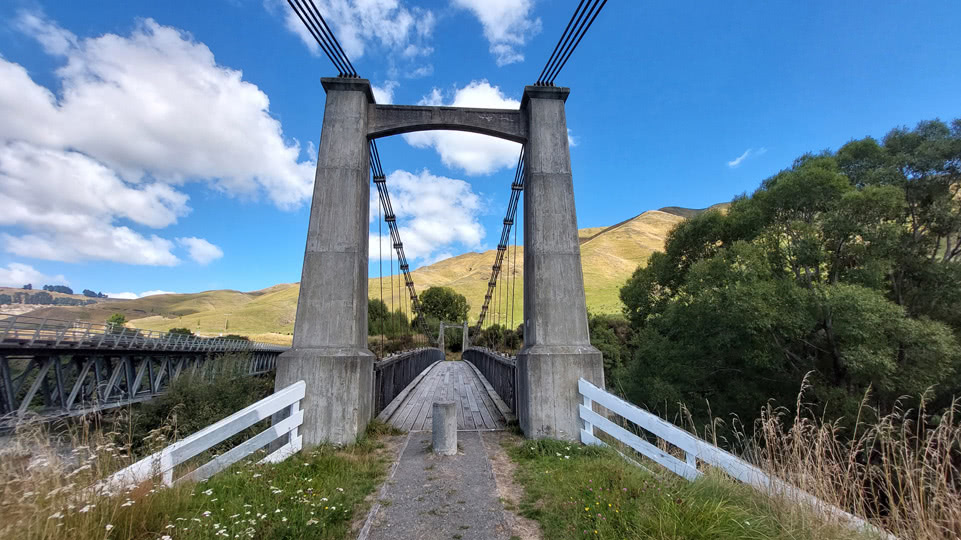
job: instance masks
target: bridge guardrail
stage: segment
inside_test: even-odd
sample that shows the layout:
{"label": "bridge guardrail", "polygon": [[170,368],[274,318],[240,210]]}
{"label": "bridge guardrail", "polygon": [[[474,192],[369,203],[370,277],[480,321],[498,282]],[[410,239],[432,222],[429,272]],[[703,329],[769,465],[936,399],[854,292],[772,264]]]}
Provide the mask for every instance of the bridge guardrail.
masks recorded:
{"label": "bridge guardrail", "polygon": [[[305,396],[306,382],[299,381],[185,438],[111,475],[99,487],[102,492],[115,493],[134,487],[158,475],[165,486],[172,486],[175,482],[204,480],[258,450],[281,438],[287,438],[286,443],[262,459],[260,463],[274,463],[282,461],[302,448],[302,437],[298,432],[303,420],[304,411],[299,406]],[[175,480],[173,476],[175,467],[257,423],[270,417],[276,413],[286,414],[286,417],[258,434]]]}
{"label": "bridge guardrail", "polygon": [[36,317],[27,315],[0,315],[0,346],[7,348],[102,349],[198,352],[268,351],[283,352],[287,347],[245,340],[211,338],[166,332],[139,329],[116,325],[79,321],[70,321]]}
{"label": "bridge guardrail", "polygon": [[[696,468],[698,460],[720,469],[739,481],[750,485],[761,491],[807,504],[817,511],[836,518],[855,529],[865,531],[889,539],[897,540],[894,536],[857,517],[773,476],[769,475],[757,467],[718,447],[626,401],[595,386],[584,379],[579,379],[578,389],[584,403],[578,406],[579,415],[584,424],[580,436],[581,442],[590,445],[606,445],[594,432],[595,428],[685,479],[693,481],[703,474]],[[645,431],[683,451],[685,457],[684,461],[666,452],[594,410],[595,403],[612,413],[633,423]]]}

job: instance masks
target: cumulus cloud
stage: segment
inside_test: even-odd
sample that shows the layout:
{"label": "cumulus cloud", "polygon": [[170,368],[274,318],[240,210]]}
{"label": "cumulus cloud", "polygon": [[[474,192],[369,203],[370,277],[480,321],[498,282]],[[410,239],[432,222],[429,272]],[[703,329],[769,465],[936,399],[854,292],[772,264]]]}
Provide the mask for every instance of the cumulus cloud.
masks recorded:
{"label": "cumulus cloud", "polygon": [[179,294],[174,292],[159,290],[153,290],[149,291],[146,291],[139,294],[131,292],[109,293],[103,293],[112,299],[127,299],[131,300],[155,295],[172,294]]}
{"label": "cumulus cloud", "polygon": [[[456,243],[470,249],[479,248],[484,235],[484,230],[478,219],[482,206],[481,200],[467,181],[434,175],[426,170],[415,173],[399,170],[388,174],[387,182],[391,195],[391,203],[398,221],[399,232],[408,258],[433,261],[448,256],[448,249]],[[376,228],[370,237],[370,258],[376,258],[382,253],[386,260],[393,248],[385,226],[379,249]],[[371,221],[376,221],[379,201],[375,192],[371,198]]]}
{"label": "cumulus cloud", "polygon": [[[520,144],[480,134],[451,131],[422,131],[403,135],[406,141],[413,146],[421,148],[435,148],[445,165],[463,170],[470,175],[490,174],[498,170],[516,165],[520,149]],[[421,105],[443,105],[468,107],[517,109],[520,105],[519,101],[505,96],[497,86],[492,86],[486,79],[472,82],[463,88],[454,91],[453,98],[449,103],[445,103],[442,91],[434,87],[431,93],[420,100]]]}
{"label": "cumulus cloud", "polygon": [[64,63],[56,72],[61,88],[58,96],[34,81],[22,66],[0,58],[0,145],[0,226],[17,227],[18,232],[0,234],[0,241],[11,253],[61,261],[102,260],[151,265],[178,265],[172,240],[134,230],[135,225],[158,229],[171,225],[189,212],[188,196],[177,189],[184,182],[201,182],[228,195],[254,198],[263,195],[279,208],[295,208],[310,197],[314,164],[309,159],[301,161],[299,144],[284,137],[280,123],[269,113],[269,99],[257,86],[243,80],[241,72],[217,64],[211,50],[182,31],[145,19],[127,36],[108,34],[83,40],[36,13],[21,13],[15,25]]}
{"label": "cumulus cloud", "polygon": [[390,80],[387,81],[381,86],[372,85],[372,92],[374,95],[375,101],[379,104],[393,104],[393,97],[395,88],[399,85],[397,81]]}
{"label": "cumulus cloud", "polygon": [[732,160],[727,162],[728,168],[736,168],[742,164],[742,162],[751,157],[756,157],[762,155],[766,153],[767,149],[762,147],[756,150],[749,148],[742,154],[738,157]]}
{"label": "cumulus cloud", "polygon": [[21,287],[26,284],[31,284],[38,288],[42,284],[66,285],[70,282],[62,275],[51,276],[45,274],[26,264],[12,262],[5,267],[0,267],[0,286],[11,287]]}
{"label": "cumulus cloud", "polygon": [[204,239],[193,237],[185,237],[183,238],[177,238],[178,242],[186,248],[191,258],[200,265],[206,265],[213,261],[223,257],[223,252],[220,248]]}
{"label": "cumulus cloud", "polygon": [[[408,8],[398,0],[317,0],[316,6],[330,26],[349,58],[356,59],[363,57],[370,45],[376,44],[397,53],[400,57],[407,59],[430,55],[433,51],[429,43],[436,21],[433,11],[417,7]],[[286,27],[300,38],[313,54],[319,55],[322,51],[297,14],[282,0],[275,0],[267,5],[270,10],[283,10]]]}
{"label": "cumulus cloud", "polygon": [[499,67],[524,60],[524,55],[518,49],[541,30],[541,19],[531,17],[533,0],[452,0],[454,5],[472,12],[482,24],[485,36],[489,43],[489,49]]}

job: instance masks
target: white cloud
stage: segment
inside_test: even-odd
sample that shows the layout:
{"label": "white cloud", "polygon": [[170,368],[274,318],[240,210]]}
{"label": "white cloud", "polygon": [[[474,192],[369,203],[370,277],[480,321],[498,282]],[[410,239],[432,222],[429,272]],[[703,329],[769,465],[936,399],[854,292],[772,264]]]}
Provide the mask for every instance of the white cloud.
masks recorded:
{"label": "white cloud", "polygon": [[[387,183],[391,196],[391,203],[398,221],[399,231],[407,258],[433,261],[448,256],[448,249],[457,242],[468,249],[479,248],[485,233],[478,219],[482,206],[480,198],[466,181],[432,175],[427,169],[415,174],[398,169],[387,176]],[[381,252],[386,261],[393,247],[385,225],[379,252],[376,228],[370,237],[370,258],[377,258]],[[376,226],[378,198],[374,192],[371,198],[371,214],[372,225]]]}
{"label": "white cloud", "polygon": [[242,80],[242,73],[217,64],[211,51],[188,34],[146,19],[128,36],[109,34],[82,40],[37,14],[20,13],[16,27],[37,39],[46,52],[63,58],[65,64],[56,71],[61,90],[59,96],[33,81],[24,67],[0,58],[0,143],[0,226],[19,227],[21,232],[0,234],[7,251],[21,255],[62,261],[102,260],[151,265],[175,265],[181,261],[172,253],[173,241],[154,235],[144,235],[124,223],[162,229],[188,213],[187,196],[176,188],[184,182],[202,182],[228,195],[252,198],[263,194],[280,208],[296,208],[310,197],[314,164],[309,160],[298,161],[301,150],[297,141],[286,142],[280,123],[269,114],[269,98],[256,86]]}
{"label": "white cloud", "polygon": [[193,237],[177,238],[177,241],[187,249],[190,256],[193,260],[201,265],[206,265],[213,261],[223,257],[223,252],[220,248],[204,239]]}
{"label": "white cloud", "polygon": [[481,23],[490,46],[489,50],[495,57],[498,67],[524,60],[524,55],[517,50],[541,30],[541,19],[531,17],[533,0],[452,0],[454,5],[471,11]]}
{"label": "white cloud", "polygon": [[139,294],[131,292],[109,293],[103,293],[112,299],[127,299],[129,300],[141,298],[149,296],[169,294],[179,294],[174,292],[159,290],[149,290],[151,291],[146,291]]}
{"label": "white cloud", "polygon": [[[444,164],[450,167],[461,169],[470,175],[489,174],[501,169],[515,166],[520,152],[520,144],[480,134],[452,131],[422,131],[403,135],[406,141],[413,146],[421,148],[433,147],[439,154]],[[451,103],[444,103],[442,92],[436,88],[419,102],[423,105],[445,105],[463,107],[518,109],[521,102],[505,96],[497,86],[491,86],[487,80],[472,82],[463,88],[456,90]]]}
{"label": "white cloud", "polygon": [[106,292],[105,295],[112,299],[125,299],[130,300],[139,298],[140,296],[135,293],[131,292],[114,293],[110,292]]}
{"label": "white cloud", "polygon": [[394,89],[400,84],[398,82],[391,80],[385,82],[383,86],[372,85],[372,90],[375,100],[379,104],[393,104]]}
{"label": "white cloud", "polygon": [[0,267],[0,286],[13,287],[19,288],[26,284],[32,284],[35,288],[39,288],[43,285],[49,284],[58,285],[65,285],[69,283],[67,279],[62,275],[50,276],[42,273],[31,266],[25,264],[12,262],[5,267]]}
{"label": "white cloud", "polygon": [[[433,49],[428,43],[436,22],[433,11],[417,7],[407,8],[400,0],[317,0],[316,5],[350,59],[355,60],[363,57],[372,42],[398,53],[401,57],[409,59],[432,54]],[[266,3],[269,10],[283,9],[286,28],[295,33],[315,55],[319,55],[321,50],[298,16],[284,0],[274,0],[274,4]]]}
{"label": "white cloud", "polygon": [[765,154],[767,149],[763,147],[756,150],[750,148],[746,150],[743,154],[733,160],[727,162],[728,167],[733,168],[740,166],[743,161],[751,157],[756,157]]}
{"label": "white cloud", "polygon": [[58,55],[66,54],[72,48],[77,47],[77,40],[76,35],[46,20],[37,14],[26,12],[22,12],[18,18],[16,26],[19,30],[35,37],[47,53]]}

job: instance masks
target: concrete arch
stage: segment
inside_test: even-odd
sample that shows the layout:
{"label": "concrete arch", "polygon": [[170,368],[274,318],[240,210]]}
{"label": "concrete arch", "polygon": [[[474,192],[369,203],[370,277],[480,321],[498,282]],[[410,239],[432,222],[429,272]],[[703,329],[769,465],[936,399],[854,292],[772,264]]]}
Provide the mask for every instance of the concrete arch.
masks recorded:
{"label": "concrete arch", "polygon": [[372,139],[412,132],[431,130],[451,130],[478,133],[512,141],[523,144],[528,141],[528,128],[525,115],[519,110],[428,106],[380,105],[372,103],[368,105],[368,138]]}

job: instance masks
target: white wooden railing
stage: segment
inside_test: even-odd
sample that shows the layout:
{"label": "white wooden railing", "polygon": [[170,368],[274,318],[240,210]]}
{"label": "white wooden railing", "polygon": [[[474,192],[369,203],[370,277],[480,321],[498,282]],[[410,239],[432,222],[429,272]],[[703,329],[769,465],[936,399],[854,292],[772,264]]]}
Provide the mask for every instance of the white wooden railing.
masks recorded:
{"label": "white wooden railing", "polygon": [[[808,504],[816,510],[834,517],[855,528],[896,540],[894,536],[880,530],[866,521],[825,502],[792,485],[767,474],[755,466],[626,401],[599,388],[582,378],[577,385],[584,404],[579,405],[579,414],[585,425],[581,432],[581,443],[595,445],[606,445],[594,433],[598,429],[646,457],[688,480],[695,480],[703,474],[696,468],[698,460],[720,469],[739,481],[749,484],[762,491]],[[683,461],[661,449],[595,411],[595,403],[624,418],[660,439],[682,450],[685,457]]]}
{"label": "white wooden railing", "polygon": [[[98,486],[104,492],[115,493],[138,485],[145,481],[155,477],[161,478],[164,485],[170,486],[174,483],[188,480],[199,481],[211,476],[276,440],[289,434],[288,442],[262,459],[260,463],[274,463],[282,461],[302,448],[302,437],[298,432],[303,420],[304,411],[300,407],[300,402],[304,398],[306,385],[304,381],[299,381],[182,440],[175,443],[111,475]],[[174,480],[173,476],[174,468],[247,428],[280,412],[288,413],[286,417],[263,431],[199,467]]]}

